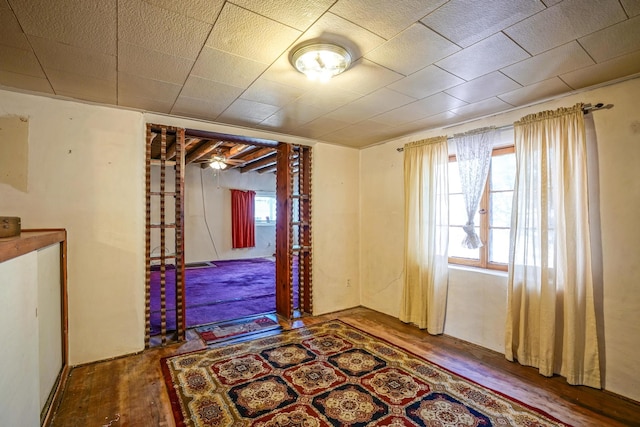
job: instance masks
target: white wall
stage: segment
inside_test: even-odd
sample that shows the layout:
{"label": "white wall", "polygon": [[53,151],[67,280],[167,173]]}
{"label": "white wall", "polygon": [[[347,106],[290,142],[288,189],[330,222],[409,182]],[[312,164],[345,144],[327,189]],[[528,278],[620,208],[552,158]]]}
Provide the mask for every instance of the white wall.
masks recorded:
{"label": "white wall", "polygon": [[251,172],[245,173],[232,169],[217,172],[210,168],[203,169],[198,165],[191,165],[186,167],[185,182],[185,254],[187,262],[235,259],[273,256],[275,252],[275,224],[257,226],[255,231],[256,245],[252,248],[232,249],[231,212],[231,189],[250,190],[275,194],[276,187],[275,174]]}
{"label": "white wall", "polygon": [[[615,104],[613,109],[594,112],[599,160],[600,213],[601,221],[603,277],[604,288],[602,300],[605,360],[605,389],[640,401],[640,358],[636,357],[640,350],[640,266],[640,227],[636,226],[640,206],[640,117],[636,103],[640,95],[640,78],[617,84],[443,130],[438,129],[369,148],[361,151],[361,263],[362,305],[398,317],[403,275],[403,208],[402,155],[395,150],[410,141],[438,135],[448,135],[490,125],[501,126],[509,124],[527,114],[582,102],[595,104],[599,102]],[[502,352],[504,348],[504,324],[506,305],[506,277],[500,274],[489,274],[461,268],[451,268],[445,333]]]}
{"label": "white wall", "polygon": [[[75,365],[136,352],[144,348],[144,312],[145,190],[144,186],[145,122],[277,140],[284,142],[311,144],[311,140],[179,118],[87,104],[0,90],[0,116],[20,115],[29,119],[28,191],[21,191],[0,182],[0,207],[3,216],[21,216],[23,228],[67,228],[68,238],[69,364]],[[314,146],[314,236],[318,248],[314,255],[314,290],[316,310],[324,312],[358,305],[358,151],[319,143]],[[351,288],[344,285],[348,277],[352,281]]]}
{"label": "white wall", "polygon": [[359,205],[358,201],[359,173],[359,151],[354,149],[323,144],[318,144],[313,148],[312,157],[313,168],[312,189],[313,305],[313,314],[320,314],[353,307],[360,304],[359,255]]}
{"label": "white wall", "polygon": [[22,217],[22,228],[66,228],[68,232],[68,281],[70,365],[136,352],[143,348],[144,330],[144,265],[144,126],[142,114],[133,112],[4,91],[0,91],[0,115],[20,115],[29,119],[28,191],[24,192],[0,183],[0,196],[2,215]]}

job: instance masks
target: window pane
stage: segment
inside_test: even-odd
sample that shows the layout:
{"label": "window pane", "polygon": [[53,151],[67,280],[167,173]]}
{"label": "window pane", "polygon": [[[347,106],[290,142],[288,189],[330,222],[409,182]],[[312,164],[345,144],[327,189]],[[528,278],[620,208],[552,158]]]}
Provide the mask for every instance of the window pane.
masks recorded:
{"label": "window pane", "polygon": [[490,226],[495,227],[510,227],[511,217],[511,208],[513,195],[513,191],[506,192],[490,193]]}
{"label": "window pane", "polygon": [[509,259],[509,241],[510,229],[490,229],[489,261],[495,263],[500,263],[507,264]]}
{"label": "window pane", "polygon": [[462,192],[460,184],[458,167],[458,163],[455,161],[449,162],[448,167],[448,176],[449,180],[448,184],[449,188],[449,193],[460,193]]}
{"label": "window pane", "polygon": [[[461,243],[466,235],[462,227],[457,227],[453,226],[449,228],[449,256],[463,258],[479,260],[480,258],[479,253],[479,249],[469,249],[462,247]],[[476,227],[476,233],[479,233],[479,227]]]}
{"label": "window pane", "polygon": [[491,189],[492,191],[507,190],[513,190],[515,179],[515,154],[513,153],[492,157],[492,161],[490,183]]}
{"label": "window pane", "polygon": [[263,196],[255,196],[255,208],[254,217],[256,221],[265,222],[274,222],[276,218],[276,208],[275,197]]}
{"label": "window pane", "polygon": [[[454,195],[449,195],[449,225],[455,225],[462,226],[467,223],[467,216],[465,204],[464,200],[464,196],[460,194]],[[474,225],[480,225],[480,219],[477,211],[474,217]]]}

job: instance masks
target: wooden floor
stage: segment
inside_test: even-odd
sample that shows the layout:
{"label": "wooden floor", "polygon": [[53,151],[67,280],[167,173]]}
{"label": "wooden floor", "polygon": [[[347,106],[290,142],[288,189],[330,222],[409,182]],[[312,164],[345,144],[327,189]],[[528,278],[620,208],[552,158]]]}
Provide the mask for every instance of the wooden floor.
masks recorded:
{"label": "wooden floor", "polygon": [[[392,317],[364,308],[356,308],[328,315],[306,318],[291,324],[281,322],[285,329],[333,319],[338,319],[398,345],[448,369],[487,387],[501,392],[542,410],[566,423],[577,427],[592,426],[640,426],[640,405],[609,393],[579,386],[571,386],[561,377],[546,378],[538,374],[537,370],[509,362],[500,354],[466,342],[445,336],[431,336]],[[160,358],[204,347],[197,338],[186,344],[151,350],[118,359],[76,367],[71,372],[59,407],[55,410],[51,425],[63,427],[110,426],[131,426],[140,427],[175,426],[160,367]]]}

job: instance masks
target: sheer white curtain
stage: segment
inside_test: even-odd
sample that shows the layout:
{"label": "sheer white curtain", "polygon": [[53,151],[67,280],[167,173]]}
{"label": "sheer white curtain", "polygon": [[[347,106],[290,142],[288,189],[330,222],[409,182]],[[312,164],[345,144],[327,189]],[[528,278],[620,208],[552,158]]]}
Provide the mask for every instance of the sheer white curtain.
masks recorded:
{"label": "sheer white curtain", "polygon": [[468,222],[462,227],[466,234],[462,242],[462,246],[469,249],[475,249],[481,247],[483,243],[475,230],[474,218],[482,197],[491,161],[491,156],[496,134],[495,128],[483,128],[460,134],[455,134],[453,140],[455,144],[456,160],[458,165],[460,181],[466,208]]}
{"label": "sheer white curtain", "polygon": [[447,294],[448,280],[448,155],[446,135],[408,144],[404,148],[405,230],[405,277],[400,315],[400,321],[413,323],[433,334],[443,333]]}
{"label": "sheer white curtain", "polygon": [[542,375],[549,376],[557,373],[565,377],[570,384],[582,384],[598,388],[601,386],[592,272],[587,177],[587,152],[582,104],[571,107],[527,116],[514,124],[517,170],[512,216],[508,290],[508,305],[506,331],[506,357],[525,365],[537,367]]}

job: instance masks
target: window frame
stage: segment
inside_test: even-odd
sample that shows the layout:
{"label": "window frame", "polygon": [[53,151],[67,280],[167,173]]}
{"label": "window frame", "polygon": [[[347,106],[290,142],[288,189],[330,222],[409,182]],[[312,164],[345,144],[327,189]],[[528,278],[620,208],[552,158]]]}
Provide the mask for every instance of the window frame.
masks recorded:
{"label": "window frame", "polygon": [[[491,190],[490,186],[491,166],[487,176],[483,193],[478,209],[480,221],[479,228],[479,236],[484,245],[479,248],[479,260],[473,259],[448,256],[448,263],[454,265],[461,265],[491,270],[508,271],[508,264],[497,263],[489,261],[489,249],[490,245],[489,241],[490,231],[490,194]],[[515,145],[493,148],[491,157],[515,153]],[[449,163],[457,161],[456,155],[453,154],[449,156]],[[503,227],[492,227],[503,229]]]}

